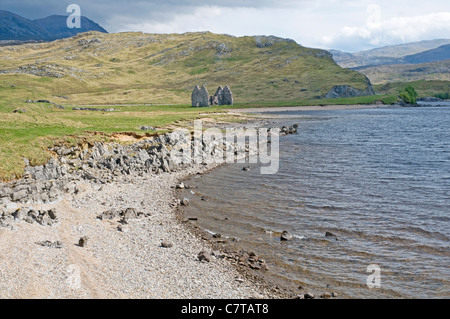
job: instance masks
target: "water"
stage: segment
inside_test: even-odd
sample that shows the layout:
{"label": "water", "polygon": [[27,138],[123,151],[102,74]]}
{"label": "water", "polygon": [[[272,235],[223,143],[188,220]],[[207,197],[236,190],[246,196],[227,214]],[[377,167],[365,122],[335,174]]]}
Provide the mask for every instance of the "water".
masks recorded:
{"label": "water", "polygon": [[[282,137],[280,141],[281,158],[280,171],[274,175],[260,175],[258,165],[253,165],[249,172],[242,171],[243,164],[223,166],[206,175],[192,179],[186,183],[197,187],[194,195],[185,191],[192,201],[185,214],[199,216],[199,226],[226,237],[240,239],[235,245],[255,252],[266,259],[270,267],[269,274],[283,278],[317,292],[336,291],[343,297],[364,298],[392,297],[397,298],[450,298],[450,108],[408,108],[289,112],[283,114],[308,116],[300,121],[299,134]],[[381,289],[367,288],[367,266],[377,264],[381,270]],[[294,241],[281,242],[278,237],[284,229],[295,235]],[[338,236],[339,240],[324,236],[327,231]],[[209,200],[201,200],[202,195]]]}

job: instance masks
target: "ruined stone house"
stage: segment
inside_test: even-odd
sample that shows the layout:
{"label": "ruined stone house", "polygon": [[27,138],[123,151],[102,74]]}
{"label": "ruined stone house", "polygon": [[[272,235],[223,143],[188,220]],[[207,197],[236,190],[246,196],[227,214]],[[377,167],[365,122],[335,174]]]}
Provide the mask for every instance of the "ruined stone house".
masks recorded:
{"label": "ruined stone house", "polygon": [[200,89],[198,85],[193,90],[191,98],[192,106],[197,107],[205,107],[215,105],[233,105],[233,96],[231,90],[227,85],[223,89],[220,85],[213,96],[209,96],[207,89],[204,85]]}

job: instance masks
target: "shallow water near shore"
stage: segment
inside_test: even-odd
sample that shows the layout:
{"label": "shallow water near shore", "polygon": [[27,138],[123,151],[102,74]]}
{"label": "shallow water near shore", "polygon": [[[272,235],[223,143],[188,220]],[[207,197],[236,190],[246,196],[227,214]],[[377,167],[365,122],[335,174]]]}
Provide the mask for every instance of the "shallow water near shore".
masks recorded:
{"label": "shallow water near shore", "polygon": [[[203,176],[196,176],[185,182],[195,188],[184,191],[183,196],[190,198],[190,204],[185,210],[185,215],[198,217],[197,225],[209,231],[238,241],[230,241],[233,246],[255,252],[266,259],[270,268],[267,274],[284,278],[319,294],[334,291],[342,297],[359,298],[450,298],[450,292],[450,189],[450,107],[431,108],[382,108],[349,110],[299,111],[278,113],[290,116],[307,116],[300,123],[299,134],[280,137],[280,171],[274,175],[261,175],[258,164],[250,164],[250,171],[242,171],[244,164],[233,164],[220,167]],[[371,290],[367,286],[367,266],[377,264],[381,271],[381,288]],[[286,242],[280,241],[280,233],[285,230],[294,235],[294,240]],[[325,236],[325,232],[331,232],[339,238]]]}

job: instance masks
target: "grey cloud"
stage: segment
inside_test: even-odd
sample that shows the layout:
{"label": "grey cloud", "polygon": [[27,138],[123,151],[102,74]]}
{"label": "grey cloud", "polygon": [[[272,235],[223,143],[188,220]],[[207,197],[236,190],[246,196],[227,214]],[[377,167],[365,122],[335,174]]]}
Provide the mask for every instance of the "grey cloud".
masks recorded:
{"label": "grey cloud", "polygon": [[285,7],[299,2],[299,0],[281,0],[276,1],[266,0],[208,0],[173,0],[157,1],[151,0],[147,1],[101,0],[44,0],[40,1],[32,0],[2,0],[0,9],[10,11],[18,14],[30,19],[42,18],[54,14],[65,15],[67,6],[73,3],[80,5],[82,11],[82,15],[92,19],[102,25],[110,24],[116,18],[122,21],[133,22],[138,22],[144,19],[150,19],[160,22],[171,19],[174,14],[185,13],[189,13],[199,7],[207,6],[259,8],[274,7]]}

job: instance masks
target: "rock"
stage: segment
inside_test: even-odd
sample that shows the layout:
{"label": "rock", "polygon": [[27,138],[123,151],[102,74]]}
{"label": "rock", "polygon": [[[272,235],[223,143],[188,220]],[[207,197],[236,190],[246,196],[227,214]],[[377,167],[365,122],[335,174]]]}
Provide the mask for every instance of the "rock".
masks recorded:
{"label": "rock", "polygon": [[283,231],[280,237],[281,241],[288,241],[293,239],[293,235],[291,234],[287,231]]}
{"label": "rock", "polygon": [[46,247],[59,249],[63,248],[63,243],[61,241],[57,241],[53,242],[48,240],[44,241],[35,243],[37,244]]}
{"label": "rock", "polygon": [[200,261],[204,261],[209,262],[211,261],[211,257],[210,253],[209,253],[205,251],[201,251],[198,255],[197,257],[199,260]]}
{"label": "rock", "polygon": [[338,239],[337,235],[336,235],[333,233],[327,231],[325,234],[325,237],[335,238],[336,240]]}
{"label": "rock", "polygon": [[123,224],[120,224],[117,226],[117,230],[124,233],[128,233],[129,231],[129,227]]}
{"label": "rock", "polygon": [[375,95],[375,93],[371,84],[369,80],[366,77],[366,83],[367,85],[365,90],[360,90],[348,85],[339,85],[332,88],[324,97],[327,98],[342,98],[355,97],[366,96]]}
{"label": "rock", "polygon": [[188,206],[190,202],[188,198],[184,198],[181,202],[181,205],[184,206]]}
{"label": "rock", "polygon": [[185,189],[185,186],[183,182],[179,183],[181,184],[176,185],[176,189]]}
{"label": "rock", "polygon": [[312,293],[307,293],[305,294],[304,295],[304,299],[314,299],[315,297],[316,296]]}
{"label": "rock", "polygon": [[78,244],[81,247],[86,247],[87,243],[89,238],[86,236],[84,236],[80,238]]}
{"label": "rock", "polygon": [[173,246],[173,244],[165,241],[161,242],[161,247],[166,248],[172,248]]}
{"label": "rock", "polygon": [[119,217],[120,216],[120,212],[116,210],[110,210],[103,212],[101,215],[97,216],[98,219],[103,220],[111,220]]}
{"label": "rock", "polygon": [[57,218],[57,216],[55,210],[51,209],[47,212],[49,216],[52,220],[56,220]]}
{"label": "rock", "polygon": [[305,296],[302,294],[298,295],[297,295],[295,299],[297,299],[301,300],[305,299]]}
{"label": "rock", "polygon": [[324,293],[319,297],[323,299],[327,299],[331,298],[331,294],[329,293]]}
{"label": "rock", "polygon": [[339,296],[338,295],[336,292],[332,292],[331,295],[334,299],[335,298]]}
{"label": "rock", "polygon": [[149,130],[153,131],[157,130],[153,127],[149,126],[142,126],[140,129],[144,131],[149,131]]}

